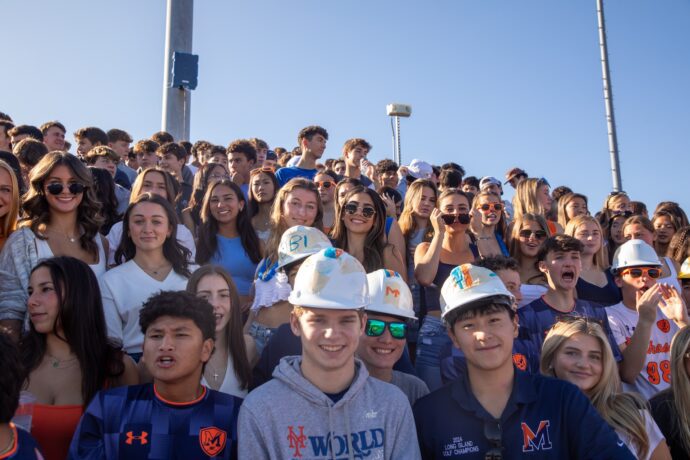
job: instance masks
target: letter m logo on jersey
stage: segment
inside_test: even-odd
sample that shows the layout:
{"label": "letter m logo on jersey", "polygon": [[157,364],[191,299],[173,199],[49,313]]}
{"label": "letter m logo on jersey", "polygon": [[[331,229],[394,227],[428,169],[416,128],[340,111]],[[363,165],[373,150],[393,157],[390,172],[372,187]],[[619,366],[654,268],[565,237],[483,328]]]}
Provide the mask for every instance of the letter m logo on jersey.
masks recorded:
{"label": "letter m logo on jersey", "polygon": [[552,449],[552,444],[549,435],[550,420],[543,420],[539,422],[539,425],[535,433],[525,422],[520,423],[523,434],[523,452],[532,452],[536,450],[548,450]]}
{"label": "letter m logo on jersey", "polygon": [[199,430],[199,438],[200,446],[203,452],[210,457],[215,457],[224,449],[227,439],[227,434],[225,431],[215,427],[209,427]]}

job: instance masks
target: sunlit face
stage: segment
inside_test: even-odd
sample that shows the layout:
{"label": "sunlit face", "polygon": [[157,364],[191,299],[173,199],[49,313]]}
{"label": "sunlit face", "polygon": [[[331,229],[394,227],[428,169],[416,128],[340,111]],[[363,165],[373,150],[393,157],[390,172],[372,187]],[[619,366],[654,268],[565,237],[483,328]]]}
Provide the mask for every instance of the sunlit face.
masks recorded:
{"label": "sunlit face", "polygon": [[57,150],[64,151],[65,141],[65,132],[57,126],[53,126],[44,133],[44,142],[49,152]]}
{"label": "sunlit face", "polygon": [[501,280],[510,293],[515,297],[516,304],[519,304],[522,300],[521,285],[521,281],[519,272],[515,270],[507,269],[497,270],[495,273]]}
{"label": "sunlit face", "polygon": [[212,217],[217,221],[219,225],[228,224],[236,221],[238,214],[244,207],[244,202],[237,195],[233,189],[225,185],[217,185],[213,190],[209,202],[209,209]]}
{"label": "sunlit face", "polygon": [[[529,236],[519,236],[519,246],[521,254],[526,257],[536,257],[541,246],[546,238],[546,234],[543,228],[539,224],[538,222],[532,221],[523,221],[521,228],[521,233],[526,230],[530,232]],[[543,233],[543,237],[539,236]]]}
{"label": "sunlit face", "polygon": [[336,371],[352,364],[355,352],[358,346],[359,340],[363,333],[366,320],[366,314],[361,320],[357,310],[343,310],[312,308],[307,308],[299,318],[292,314],[290,320],[291,328],[294,334],[301,338],[303,366],[308,365],[322,371]]}
{"label": "sunlit face", "polygon": [[287,194],[283,207],[283,217],[288,227],[300,225],[310,227],[313,225],[318,213],[318,196],[312,191],[299,188],[295,188],[291,192]]}
{"label": "sunlit face", "polygon": [[[60,306],[58,297],[56,293],[50,271],[47,267],[41,267],[32,272],[30,277],[28,291],[29,297],[27,303],[28,313],[31,321],[36,331],[42,334],[47,334],[52,332],[58,318]],[[58,327],[58,331],[62,328]]]}
{"label": "sunlit face", "polygon": [[[345,227],[349,231],[353,233],[364,234],[368,233],[373,228],[376,208],[370,196],[366,193],[359,193],[352,196],[343,206],[341,214]],[[351,214],[345,210],[350,207],[356,207],[356,211]],[[364,215],[369,213],[374,210],[374,214],[368,217]]]}
{"label": "sunlit face", "polygon": [[138,153],[137,152],[136,156],[139,166],[143,169],[147,169],[147,168],[156,166],[158,162],[158,158],[154,152],[142,151]]}
{"label": "sunlit face", "polygon": [[603,354],[600,342],[597,338],[586,334],[577,333],[566,340],[560,347],[554,357],[553,367],[555,375],[560,379],[568,381],[574,384],[584,392],[591,390],[600,381],[603,371]]}
{"label": "sunlit face", "polygon": [[80,157],[85,158],[86,155],[91,148],[93,148],[94,144],[88,139],[86,137],[82,137],[82,138],[77,139],[77,153]]}
{"label": "sunlit face", "polygon": [[230,314],[232,306],[231,293],[228,284],[221,275],[213,273],[205,276],[199,280],[196,292],[197,297],[201,297],[210,303],[213,307],[216,320],[216,333],[224,330],[230,319]]}
{"label": "sunlit face", "polygon": [[311,139],[303,138],[302,144],[306,151],[311,153],[311,155],[317,159],[321,158],[325,150],[327,142],[326,138],[320,134],[314,134]]}
{"label": "sunlit face", "polygon": [[539,262],[539,270],[546,275],[550,285],[553,289],[560,290],[571,290],[575,289],[581,270],[581,255],[579,251],[552,251],[547,254],[544,260]]}
{"label": "sunlit face", "polygon": [[253,175],[250,184],[253,196],[258,203],[267,203],[274,199],[276,190],[273,182],[268,174],[264,173],[258,173]]}
{"label": "sunlit face", "polygon": [[[62,213],[69,213],[76,212],[83,198],[83,192],[74,194],[70,192],[69,187],[72,184],[79,183],[79,181],[68,166],[64,165],[57,165],[48,175],[44,184],[44,195],[51,212]],[[62,191],[57,195],[48,192],[48,187],[52,184],[62,184]]]}
{"label": "sunlit face", "polygon": [[100,156],[96,158],[96,159],[93,165],[98,168],[104,169],[110,173],[111,177],[115,176],[117,166],[114,161],[110,158],[106,156]]}
{"label": "sunlit face", "polygon": [[0,218],[4,217],[9,213],[12,208],[13,192],[13,186],[10,173],[4,168],[0,168]]}
{"label": "sunlit face", "polygon": [[267,148],[257,148],[256,151],[256,164],[259,165],[263,165],[266,159],[267,154],[268,150]]}
{"label": "sunlit face", "polygon": [[660,215],[654,219],[653,225],[654,225],[656,240],[660,243],[665,244],[669,244],[672,238],[675,233],[675,228],[669,216],[665,215]]}
{"label": "sunlit face", "polygon": [[[460,215],[467,215],[470,210],[470,205],[466,197],[461,195],[453,194],[444,197],[439,204],[439,210],[445,215],[459,216]],[[460,233],[465,232],[469,224],[465,224],[459,223],[456,218],[456,221],[450,225],[445,224],[445,229],[451,233]]]}
{"label": "sunlit face", "polygon": [[161,250],[166,240],[171,234],[171,226],[165,209],[159,204],[151,202],[141,202],[134,206],[130,214],[128,227],[131,238],[138,251],[150,251]]}
{"label": "sunlit face", "polygon": [[[636,302],[638,295],[641,295],[657,283],[657,279],[649,277],[645,271],[642,272],[642,276],[636,278],[622,270],[620,274],[615,277],[615,281],[618,287],[620,288],[623,299],[628,302]],[[638,268],[659,268],[658,266],[650,267],[635,267]]]}
{"label": "sunlit face", "polygon": [[616,197],[609,200],[608,209],[614,214],[628,212],[632,212],[632,206],[630,198],[626,195],[617,195]]}
{"label": "sunlit face", "polygon": [[250,170],[254,168],[255,161],[249,161],[244,153],[238,152],[228,152],[228,162],[229,170],[232,176],[237,175],[241,177],[248,177]]}
{"label": "sunlit face", "polygon": [[[480,212],[482,224],[486,226],[493,226],[499,223],[502,214],[502,210],[496,210],[495,205],[502,205],[498,196],[492,195],[488,196],[480,196],[476,205]],[[485,205],[490,205],[489,209],[484,210]]]}
{"label": "sunlit face", "polygon": [[586,215],[589,213],[586,201],[580,197],[575,197],[566,204],[565,208],[566,214],[569,220],[579,215]]}
{"label": "sunlit face", "polygon": [[[360,337],[357,352],[358,357],[365,363],[368,368],[375,368],[383,370],[391,370],[403,353],[406,342],[405,339],[396,339],[392,337],[387,326],[382,335],[377,337],[366,336],[366,333]],[[399,318],[370,312],[367,319],[375,319],[387,322],[405,322]]]}
{"label": "sunlit face", "polygon": [[550,211],[553,200],[550,193],[550,189],[548,185],[543,184],[538,187],[537,192],[537,199],[545,211]]}
{"label": "sunlit face", "polygon": [[651,246],[653,246],[654,242],[654,234],[642,225],[635,223],[636,224],[627,225],[623,230],[624,240],[638,239],[642,240]]}
{"label": "sunlit face", "polygon": [[359,168],[361,163],[361,160],[366,157],[367,153],[368,153],[368,149],[358,146],[345,153],[344,157],[347,163],[352,167]]}
{"label": "sunlit face", "polygon": [[589,221],[591,222],[585,222],[577,227],[574,237],[583,243],[583,255],[593,256],[601,249],[602,243],[602,235],[596,223]]}
{"label": "sunlit face", "polygon": [[436,195],[433,189],[429,187],[423,187],[419,196],[419,200],[413,204],[413,211],[417,217],[424,218],[429,218],[433,209],[436,205],[437,199]]}
{"label": "sunlit face", "polygon": [[396,171],[383,171],[379,176],[379,182],[381,186],[387,186],[393,188],[397,188],[398,184],[398,177]]}
{"label": "sunlit face", "polygon": [[167,188],[165,178],[162,172],[156,171],[149,171],[146,175],[142,182],[141,193],[150,193],[155,194],[167,199]]}
{"label": "sunlit face", "polygon": [[334,200],[336,183],[330,175],[320,173],[315,176],[314,181],[316,183],[320,198],[324,206],[332,204]]}

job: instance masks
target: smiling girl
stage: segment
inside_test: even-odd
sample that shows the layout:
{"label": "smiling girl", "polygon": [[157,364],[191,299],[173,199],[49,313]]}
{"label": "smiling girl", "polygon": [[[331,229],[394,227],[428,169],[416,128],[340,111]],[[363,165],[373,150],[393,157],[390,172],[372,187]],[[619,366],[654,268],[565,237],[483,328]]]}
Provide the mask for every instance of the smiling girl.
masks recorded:
{"label": "smiling girl", "polygon": [[483,191],[476,195],[473,202],[472,221],[471,229],[479,254],[483,257],[498,256],[500,255],[505,256],[509,255],[504,239],[507,232],[506,227],[504,210],[504,206],[499,196],[491,192]]}
{"label": "smiling girl", "polygon": [[19,192],[19,187],[16,174],[9,164],[0,160],[0,251],[10,235],[16,228],[20,203]]}

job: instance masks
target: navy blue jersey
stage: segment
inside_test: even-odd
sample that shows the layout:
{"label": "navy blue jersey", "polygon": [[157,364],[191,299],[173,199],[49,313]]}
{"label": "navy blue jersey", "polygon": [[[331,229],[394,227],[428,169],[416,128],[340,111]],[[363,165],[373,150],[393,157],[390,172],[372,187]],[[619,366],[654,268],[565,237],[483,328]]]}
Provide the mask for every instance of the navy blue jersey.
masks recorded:
{"label": "navy blue jersey", "polygon": [[204,388],[204,393],[197,400],[187,403],[175,403],[164,400],[155,390],[153,383],[112,389],[100,392],[95,396],[82,417],[70,447],[69,459],[125,459],[129,460],[146,459],[237,459],[237,420],[241,398]]}
{"label": "navy blue jersey", "polygon": [[5,454],[0,456],[0,460],[42,460],[44,459],[36,441],[34,439],[30,434],[21,428],[17,428],[14,424],[10,424],[11,429],[13,430],[14,438],[14,444],[11,450]]}
{"label": "navy blue jersey", "polygon": [[523,345],[524,349],[536,350],[536,354],[527,356],[529,363],[528,368],[537,373],[539,369],[540,352],[544,340],[550,328],[558,321],[559,317],[572,316],[584,317],[601,324],[608,338],[615,360],[619,363],[623,358],[610,328],[605,307],[585,300],[577,299],[573,310],[567,313],[558,311],[553,308],[541,297],[518,310],[519,326],[519,334],[516,342],[529,341],[531,345]]}
{"label": "navy blue jersey", "polygon": [[506,406],[499,420],[494,419],[481,405],[473,394],[466,373],[457,380],[418,400],[413,409],[422,458],[426,459],[484,459],[487,452],[493,448],[501,450],[502,459],[595,459],[631,459],[635,458],[611,427],[600,417],[587,398],[579,389],[570,383],[538,375],[532,375],[516,370],[512,391]]}

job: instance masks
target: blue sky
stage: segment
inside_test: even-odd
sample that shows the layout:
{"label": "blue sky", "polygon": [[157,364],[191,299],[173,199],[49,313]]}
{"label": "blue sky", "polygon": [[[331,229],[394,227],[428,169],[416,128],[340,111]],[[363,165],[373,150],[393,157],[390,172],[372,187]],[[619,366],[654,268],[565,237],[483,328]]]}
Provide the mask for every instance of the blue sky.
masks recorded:
{"label": "blue sky", "polygon": [[[403,162],[420,157],[437,164],[453,160],[463,165],[469,174],[502,176],[511,166],[522,166],[530,175],[547,177],[552,185],[566,185],[590,197],[590,211],[598,210],[612,186],[602,92],[595,1],[490,1],[442,0],[425,2],[402,0],[353,1],[281,0],[228,1],[202,0],[195,3],[193,52],[200,56],[199,85],[192,95],[191,140],[205,139],[225,145],[237,137],[263,137],[272,146],[293,147],[300,127],[319,123],[331,133],[325,157],[338,157],[344,139],[363,136],[373,144],[372,161],[392,156],[391,128],[384,106],[392,101],[412,104],[412,118],[401,121]],[[165,28],[165,0],[121,0],[108,2],[15,0],[2,3],[6,44],[6,64],[1,75],[0,110],[11,114],[17,123],[39,124],[50,119],[60,119],[71,133],[83,125],[125,129],[138,140],[160,129]],[[690,195],[686,189],[690,152],[690,5],[687,0],[606,0],[605,7],[624,190],[652,208],[661,200],[675,200],[690,212]]]}

